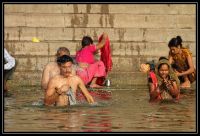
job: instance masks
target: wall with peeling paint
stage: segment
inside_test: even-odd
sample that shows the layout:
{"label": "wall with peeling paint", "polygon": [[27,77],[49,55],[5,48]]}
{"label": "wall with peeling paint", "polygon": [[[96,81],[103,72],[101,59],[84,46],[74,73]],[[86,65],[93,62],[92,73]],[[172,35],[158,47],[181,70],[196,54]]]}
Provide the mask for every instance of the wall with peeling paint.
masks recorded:
{"label": "wall with peeling paint", "polygon": [[[98,38],[103,32],[107,32],[110,38],[112,51],[113,65],[113,69],[109,76],[114,86],[119,87],[123,85],[146,85],[146,75],[140,72],[139,69],[140,64],[153,59],[156,60],[161,56],[167,56],[169,50],[167,46],[169,39],[178,35],[182,36],[184,46],[190,48],[193,54],[193,60],[196,65],[196,4],[8,4],[4,3],[4,45],[13,57],[17,58],[18,64],[14,77],[11,81],[21,85],[40,85],[40,82],[43,68],[49,61],[54,61],[57,48],[61,46],[65,46],[70,49],[72,56],[81,47],[80,43],[81,39],[84,35],[89,35],[93,38],[95,43],[97,43]],[[33,37],[39,38],[41,42],[35,44],[31,41]]]}

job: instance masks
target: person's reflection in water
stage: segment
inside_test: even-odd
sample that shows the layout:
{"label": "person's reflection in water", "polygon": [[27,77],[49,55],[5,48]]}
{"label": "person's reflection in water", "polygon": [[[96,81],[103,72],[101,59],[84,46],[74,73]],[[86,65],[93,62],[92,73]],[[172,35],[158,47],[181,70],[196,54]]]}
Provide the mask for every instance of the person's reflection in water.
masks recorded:
{"label": "person's reflection in water", "polygon": [[96,111],[91,110],[90,113],[88,110],[88,115],[86,117],[83,125],[82,128],[84,132],[111,132],[112,130],[112,122],[111,124],[112,118],[111,113],[109,109],[102,109],[104,110]]}

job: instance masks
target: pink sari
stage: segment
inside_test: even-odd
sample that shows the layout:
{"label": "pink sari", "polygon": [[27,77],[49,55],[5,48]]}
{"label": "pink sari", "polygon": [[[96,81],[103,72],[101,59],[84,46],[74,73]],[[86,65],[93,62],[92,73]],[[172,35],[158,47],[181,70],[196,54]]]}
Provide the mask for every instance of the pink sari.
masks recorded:
{"label": "pink sari", "polygon": [[106,73],[105,71],[105,67],[102,61],[96,61],[95,63],[91,64],[86,68],[85,69],[81,68],[80,67],[77,71],[77,75],[83,80],[84,84],[89,84],[87,83],[91,82],[94,77],[105,77]]}

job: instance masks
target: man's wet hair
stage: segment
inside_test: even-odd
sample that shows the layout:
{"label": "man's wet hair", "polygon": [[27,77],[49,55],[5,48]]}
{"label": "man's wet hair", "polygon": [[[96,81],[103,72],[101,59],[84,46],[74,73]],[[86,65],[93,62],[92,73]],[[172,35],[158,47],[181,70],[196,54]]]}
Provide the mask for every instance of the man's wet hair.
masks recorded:
{"label": "man's wet hair", "polygon": [[66,55],[64,55],[57,58],[57,64],[59,65],[63,64],[67,62],[72,62],[73,64],[73,60],[70,56]]}
{"label": "man's wet hair", "polygon": [[70,52],[68,48],[64,47],[59,47],[57,50],[56,56],[59,57],[61,52],[64,51],[62,52],[66,52],[67,55],[70,55]]}

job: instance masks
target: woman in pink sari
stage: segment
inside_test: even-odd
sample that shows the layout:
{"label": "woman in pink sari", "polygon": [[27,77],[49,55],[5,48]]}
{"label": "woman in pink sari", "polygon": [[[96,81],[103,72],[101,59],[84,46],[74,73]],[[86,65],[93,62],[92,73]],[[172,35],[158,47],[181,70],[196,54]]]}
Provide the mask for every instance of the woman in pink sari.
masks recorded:
{"label": "woman in pink sari", "polygon": [[77,70],[77,75],[84,81],[85,85],[91,84],[90,85],[91,88],[95,88],[102,87],[96,83],[98,77],[105,77],[106,75],[105,66],[103,62],[101,61],[96,61],[94,55],[98,50],[104,47],[106,40],[108,36],[106,33],[103,33],[103,37],[101,41],[96,45],[93,44],[93,42],[92,38],[88,36],[84,36],[82,40],[82,47],[76,54],[76,62],[77,62],[79,67]]}

